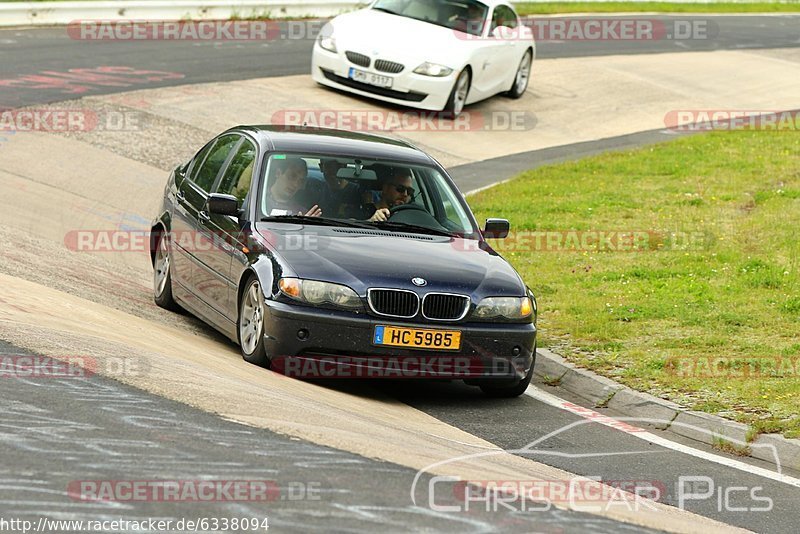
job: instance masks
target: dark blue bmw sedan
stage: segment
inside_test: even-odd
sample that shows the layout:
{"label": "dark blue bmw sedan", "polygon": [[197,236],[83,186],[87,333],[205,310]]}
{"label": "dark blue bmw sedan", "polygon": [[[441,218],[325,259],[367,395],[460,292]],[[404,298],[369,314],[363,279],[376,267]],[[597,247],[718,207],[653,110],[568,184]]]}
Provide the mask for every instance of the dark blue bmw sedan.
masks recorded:
{"label": "dark blue bmw sedan", "polygon": [[155,303],[167,309],[186,309],[240,344],[244,360],[292,376],[307,378],[375,377],[461,379],[493,396],[511,397],[523,393],[531,380],[536,352],[536,299],[515,271],[485,240],[506,237],[510,227],[505,219],[488,219],[481,230],[467,204],[445,170],[433,158],[406,142],[373,135],[324,129],[271,126],[240,126],[222,133],[171,173],[151,235]]}

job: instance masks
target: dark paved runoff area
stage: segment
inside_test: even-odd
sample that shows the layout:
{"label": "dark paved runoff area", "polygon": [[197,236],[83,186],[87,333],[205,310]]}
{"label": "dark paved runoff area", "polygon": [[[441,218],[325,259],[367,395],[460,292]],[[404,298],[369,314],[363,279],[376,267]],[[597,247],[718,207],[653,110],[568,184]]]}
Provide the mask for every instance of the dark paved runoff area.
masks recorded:
{"label": "dark paved runoff area", "polygon": [[460,190],[465,193],[489,186],[501,181],[507,180],[523,172],[540,167],[578,159],[610,151],[619,151],[657,143],[669,141],[692,133],[675,132],[664,129],[658,129],[595,140],[529,151],[457,166],[449,168],[448,172],[457,184]]}

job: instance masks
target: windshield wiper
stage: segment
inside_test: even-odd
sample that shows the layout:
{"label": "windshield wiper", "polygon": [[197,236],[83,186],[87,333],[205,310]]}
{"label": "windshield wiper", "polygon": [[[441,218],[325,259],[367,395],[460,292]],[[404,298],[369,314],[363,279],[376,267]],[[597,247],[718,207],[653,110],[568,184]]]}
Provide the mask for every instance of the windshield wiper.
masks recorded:
{"label": "windshield wiper", "polygon": [[356,228],[372,228],[369,225],[348,220],[336,219],[321,217],[316,217],[300,215],[276,215],[276,216],[261,217],[261,222],[279,222],[305,224],[311,224],[329,226],[338,226]]}
{"label": "windshield wiper", "polygon": [[370,224],[382,229],[393,229],[403,231],[413,231],[419,233],[451,237],[456,237],[456,234],[443,229],[437,229],[424,226],[410,224],[406,223],[387,221],[377,221]]}

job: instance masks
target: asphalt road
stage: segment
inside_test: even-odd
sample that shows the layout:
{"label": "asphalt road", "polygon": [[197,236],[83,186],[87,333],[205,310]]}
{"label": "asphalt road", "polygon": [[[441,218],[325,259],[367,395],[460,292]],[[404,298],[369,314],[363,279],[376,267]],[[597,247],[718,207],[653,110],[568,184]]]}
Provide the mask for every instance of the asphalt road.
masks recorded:
{"label": "asphalt road", "polygon": [[[58,101],[90,94],[105,94],[138,87],[136,83],[121,81],[91,84],[86,92],[69,93],[63,81],[72,78],[74,87],[87,80],[86,72],[69,72],[73,69],[94,69],[105,66],[122,66],[140,70],[174,73],[175,77],[146,83],[150,86],[189,84],[302,74],[310,71],[310,52],[317,25],[306,30],[284,26],[281,31],[268,34],[272,38],[255,41],[89,41],[74,39],[65,28],[8,29],[0,31],[0,109]],[[650,40],[625,39],[583,40],[579,39],[540,41],[537,46],[537,57],[546,58],[662,53],[667,52],[779,48],[800,46],[800,16],[646,16],[620,17],[625,20],[636,19],[650,21],[663,32],[653,32],[659,38]],[[587,17],[570,17],[569,20],[587,20]],[[545,29],[550,37],[560,37]]]}
{"label": "asphalt road", "polygon": [[[294,440],[266,431],[242,426],[100,377],[84,379],[38,381],[2,379],[3,414],[0,418],[0,506],[3,516],[35,518],[43,513],[62,519],[91,519],[123,517],[269,517],[269,524],[290,530],[401,531],[425,527],[439,531],[523,530],[530,531],[623,531],[626,526],[582,514],[553,511],[530,514],[476,511],[474,516],[437,514],[408,502],[413,470]],[[640,441],[616,430],[594,424],[565,428],[581,419],[528,397],[505,401],[487,400],[478,390],[457,384],[429,383],[350,383],[324,385],[364,396],[377,388],[412,406],[507,449],[517,449],[560,429],[564,430],[540,443],[533,460],[608,481],[648,481],[665,488],[664,502],[676,504],[680,476],[711,477],[715,490],[709,498],[689,500],[686,509],[758,532],[789,532],[800,523],[796,488]],[[0,109],[149,87],[307,73],[311,41],[282,39],[268,42],[193,43],[189,42],[83,42],[70,39],[63,29],[0,30]],[[741,17],[657,17],[661,20],[696,20],[715,30],[708,39],[670,40],[647,42],[589,42],[539,43],[539,57],[595,56],[701,50],[800,47],[800,17]],[[74,502],[64,491],[75,480],[235,478],[272,480],[281,489],[277,499],[266,504],[227,502],[181,504],[154,502],[131,504]],[[555,160],[662,139],[660,132],[646,132],[633,137],[513,157],[455,170],[463,174],[462,190],[469,190],[469,178],[487,165],[513,172],[522,162],[530,168],[532,159]],[[746,510],[764,504],[753,499],[752,489],[774,504],[769,512]],[[729,488],[747,487],[747,493],[736,492],[727,507],[717,498]],[[320,499],[307,499],[309,487],[320,489]],[[5,345],[0,353],[20,354],[19,349]],[[117,66],[129,70],[103,71],[97,68]],[[291,488],[305,498],[290,499]],[[713,452],[694,442],[692,447]]]}

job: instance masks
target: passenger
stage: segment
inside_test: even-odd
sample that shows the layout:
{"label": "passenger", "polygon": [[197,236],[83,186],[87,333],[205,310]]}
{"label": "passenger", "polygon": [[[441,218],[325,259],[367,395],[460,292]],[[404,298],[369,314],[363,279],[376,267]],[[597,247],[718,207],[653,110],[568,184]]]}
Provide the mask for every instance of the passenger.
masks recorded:
{"label": "passenger", "polygon": [[336,218],[344,218],[357,217],[360,213],[361,195],[360,188],[354,183],[337,176],[338,171],[346,166],[335,159],[320,159],[320,165],[327,187],[323,191],[320,205],[326,216]]}
{"label": "passenger", "polygon": [[270,215],[300,215],[317,217],[322,215],[322,211],[317,203],[308,208],[308,203],[302,199],[306,186],[307,176],[307,165],[304,159],[298,158],[287,158],[285,159],[276,159],[271,163],[276,167],[272,182],[267,191],[267,207]]}

